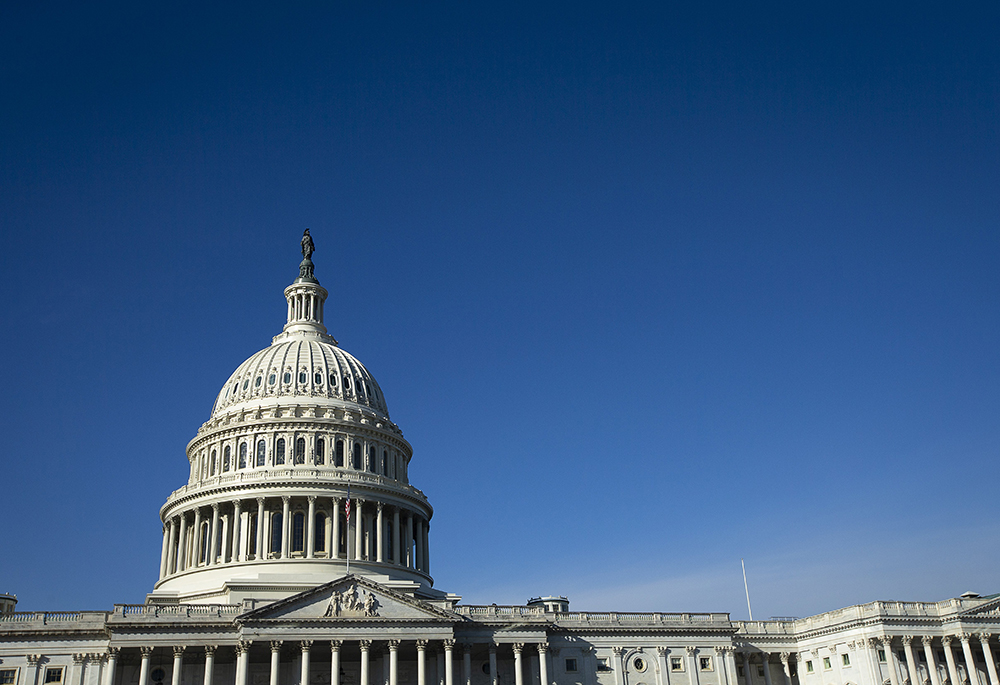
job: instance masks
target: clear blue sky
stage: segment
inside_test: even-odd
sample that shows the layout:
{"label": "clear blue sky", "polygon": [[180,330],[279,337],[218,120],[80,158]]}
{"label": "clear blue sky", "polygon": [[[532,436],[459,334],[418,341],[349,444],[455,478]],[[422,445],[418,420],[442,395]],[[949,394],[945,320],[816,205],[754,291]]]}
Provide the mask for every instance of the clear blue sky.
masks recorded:
{"label": "clear blue sky", "polygon": [[727,611],[746,617],[739,558],[746,558],[756,616],[803,615],[876,599],[940,599],[967,591],[998,592],[1000,388],[1000,4],[983,3],[295,3],[293,8],[247,3],[52,3],[8,3],[0,13],[0,268],[3,355],[0,591],[16,592],[22,609],[94,609],[143,600],[156,578],[161,540],[157,508],[188,477],[184,451],[231,370],[280,331],[286,309],[280,291],[295,277],[301,229],[311,227],[330,329],[379,379],[394,419],[414,446],[411,479],[433,502],[432,569],[438,586],[475,603],[519,603],[536,594],[568,594],[575,609]]}

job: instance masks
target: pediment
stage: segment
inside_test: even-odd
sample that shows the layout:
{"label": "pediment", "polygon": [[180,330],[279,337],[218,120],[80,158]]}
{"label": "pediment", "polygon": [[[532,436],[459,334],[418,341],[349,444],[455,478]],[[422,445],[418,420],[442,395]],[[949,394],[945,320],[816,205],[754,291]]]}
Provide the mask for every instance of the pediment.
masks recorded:
{"label": "pediment", "polygon": [[452,623],[461,619],[456,615],[430,604],[397,592],[365,578],[352,574],[243,614],[237,620],[241,622],[295,620],[362,621],[397,620],[427,620]]}
{"label": "pediment", "polygon": [[1000,617],[1000,598],[996,598],[957,614],[962,617],[989,617],[991,618]]}

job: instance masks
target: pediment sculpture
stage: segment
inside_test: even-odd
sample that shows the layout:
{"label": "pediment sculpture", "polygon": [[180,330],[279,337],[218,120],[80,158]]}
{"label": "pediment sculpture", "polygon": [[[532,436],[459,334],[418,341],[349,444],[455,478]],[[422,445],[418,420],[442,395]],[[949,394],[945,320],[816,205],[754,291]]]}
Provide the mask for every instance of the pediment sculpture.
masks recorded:
{"label": "pediment sculpture", "polygon": [[382,605],[372,592],[359,589],[357,584],[353,584],[342,590],[333,590],[324,617],[379,617],[378,609]]}

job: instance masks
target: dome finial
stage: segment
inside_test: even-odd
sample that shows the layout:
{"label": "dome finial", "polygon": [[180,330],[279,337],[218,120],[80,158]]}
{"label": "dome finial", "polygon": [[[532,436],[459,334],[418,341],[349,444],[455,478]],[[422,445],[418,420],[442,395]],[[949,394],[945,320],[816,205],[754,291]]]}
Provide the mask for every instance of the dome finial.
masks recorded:
{"label": "dome finial", "polygon": [[317,282],[314,275],[314,266],[311,260],[311,255],[315,250],[314,242],[307,227],[301,240],[301,250],[304,258],[300,264],[300,271],[299,280]]}

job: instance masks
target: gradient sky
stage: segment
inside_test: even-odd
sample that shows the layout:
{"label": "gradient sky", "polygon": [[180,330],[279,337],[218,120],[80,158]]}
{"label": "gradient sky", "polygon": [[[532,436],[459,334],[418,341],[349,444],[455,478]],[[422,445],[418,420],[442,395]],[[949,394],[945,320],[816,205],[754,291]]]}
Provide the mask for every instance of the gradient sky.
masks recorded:
{"label": "gradient sky", "polygon": [[725,611],[746,618],[740,559],[746,559],[755,616],[804,615],[877,599],[938,600],[968,591],[999,592],[1000,385],[1000,4],[983,3],[292,3],[37,3],[7,3],[0,11],[0,302],[4,364],[0,590],[17,593],[23,610],[109,609],[113,603],[141,603],[157,577],[161,539],[158,508],[189,475],[184,452],[229,373],[280,331],[286,312],[281,290],[297,275],[301,229],[312,228],[317,276],[329,292],[327,326],[378,378],[393,417],[415,449],[410,476],[435,506],[430,545],[436,586],[476,603],[520,603],[537,594],[566,594],[576,610]]}

